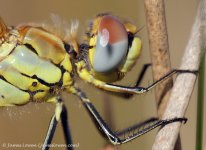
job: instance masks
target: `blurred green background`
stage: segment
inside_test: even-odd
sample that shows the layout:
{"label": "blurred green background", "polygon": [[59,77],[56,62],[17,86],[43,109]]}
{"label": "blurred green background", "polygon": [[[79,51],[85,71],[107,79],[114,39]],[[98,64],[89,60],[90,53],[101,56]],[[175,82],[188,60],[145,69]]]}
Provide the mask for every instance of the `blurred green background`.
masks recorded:
{"label": "blurred green background", "polygon": [[[78,0],[74,1],[68,0],[37,0],[33,1],[23,0],[0,0],[0,15],[8,25],[17,25],[21,23],[32,22],[40,23],[49,20],[50,14],[54,13],[58,15],[63,19],[69,22],[75,19],[80,20],[80,40],[89,22],[97,13],[108,12],[130,21],[139,27],[146,26],[138,33],[143,42],[143,48],[141,56],[133,70],[127,74],[123,81],[118,82],[123,85],[132,85],[135,81],[137,75],[144,63],[150,63],[149,49],[143,0],[106,0],[102,1],[90,0]],[[21,107],[5,108],[0,108],[0,149],[4,149],[1,144],[38,144],[43,142],[50,119],[54,111],[54,106],[50,104],[36,104],[32,103]],[[130,100],[124,100],[121,98],[101,91],[92,86],[88,85],[77,79],[78,84],[88,95],[91,100],[96,106],[100,113],[104,116],[105,120],[110,122],[114,130],[120,130],[139,121],[142,121],[150,117],[156,116],[156,108],[154,96],[154,90],[146,94],[135,96]],[[198,1],[194,0],[165,0],[167,23],[169,37],[170,55],[173,68],[178,68],[186,44],[195,15]],[[104,146],[105,142],[91,121],[85,110],[77,98],[68,94],[64,94],[64,99],[69,111],[69,120],[74,144],[79,144],[78,150],[100,150]],[[183,150],[195,150],[196,107],[196,89],[195,87],[186,115],[189,120],[181,129],[181,137]],[[157,130],[147,134],[124,145],[118,146],[118,149],[123,150],[141,149],[146,150],[151,149]],[[62,131],[59,125],[54,138],[53,143],[64,143]],[[110,101],[112,110],[111,116],[112,120],[106,115],[104,107],[106,101]],[[149,70],[142,83],[142,86],[146,86],[152,82],[151,70]],[[17,148],[23,150],[28,148]],[[203,134],[206,135],[206,130]],[[203,141],[206,141],[205,136]],[[39,148],[30,148],[33,149]]]}

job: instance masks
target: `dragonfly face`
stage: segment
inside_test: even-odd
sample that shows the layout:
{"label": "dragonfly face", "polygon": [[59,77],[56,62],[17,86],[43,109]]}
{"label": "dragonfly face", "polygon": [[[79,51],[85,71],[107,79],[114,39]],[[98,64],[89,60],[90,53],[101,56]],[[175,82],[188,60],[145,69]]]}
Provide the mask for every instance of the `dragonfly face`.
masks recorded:
{"label": "dragonfly face", "polygon": [[89,58],[93,73],[96,78],[104,81],[111,82],[119,80],[123,77],[125,73],[129,71],[135,63],[137,58],[140,54],[141,48],[141,40],[137,37],[134,36],[137,31],[136,27],[130,23],[127,22],[123,23],[117,18],[110,15],[104,14],[98,16],[95,18],[89,31],[90,34],[89,39],[89,45],[92,47],[89,51]]}
{"label": "dragonfly face", "polygon": [[[110,83],[119,80],[124,77],[124,74],[130,70],[135,63],[141,51],[141,40],[135,36],[137,30],[135,26],[127,22],[122,22],[117,18],[108,14],[100,14],[93,21],[88,32],[87,43],[79,44],[75,39],[75,34],[74,30],[77,26],[76,25],[66,37],[62,37],[47,28],[41,26],[23,25],[13,28],[5,25],[2,19],[0,19],[0,106],[7,106],[22,105],[27,103],[36,101],[41,102],[51,102],[56,104],[55,112],[51,120],[42,149],[47,150],[52,140],[57,123],[61,120],[64,132],[66,144],[71,146],[72,142],[67,120],[67,111],[61,96],[61,92],[64,91],[71,93],[79,97],[84,106],[97,126],[101,129],[101,133],[113,144],[120,144],[125,143],[148,132],[156,127],[177,121],[185,121],[185,118],[176,118],[165,120],[150,119],[140,124],[135,125],[119,132],[112,131],[99,114],[94,106],[84,92],[76,85],[73,76],[77,75],[83,80],[97,87],[107,91],[125,94],[141,94],[146,92],[178,71],[174,70],[151,85],[146,88],[138,87],[139,81],[137,82],[135,87],[129,87],[110,84],[105,82]],[[150,126],[141,130],[137,130],[146,124],[150,124]],[[180,70],[179,72],[194,73],[194,72],[186,70]],[[121,138],[122,135],[127,135],[128,132],[133,134],[127,137]],[[67,149],[73,149],[72,147]]]}

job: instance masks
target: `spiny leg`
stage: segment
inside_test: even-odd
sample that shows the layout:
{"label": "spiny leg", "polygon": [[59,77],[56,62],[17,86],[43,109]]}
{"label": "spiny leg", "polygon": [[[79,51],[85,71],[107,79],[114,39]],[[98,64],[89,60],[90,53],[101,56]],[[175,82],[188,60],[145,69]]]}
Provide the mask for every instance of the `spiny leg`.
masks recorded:
{"label": "spiny leg", "polygon": [[149,62],[148,64],[144,64],[139,75],[135,84],[135,87],[139,86],[141,82],[142,81],[145,74],[147,70],[151,65]]}
{"label": "spiny leg", "polygon": [[[55,113],[51,119],[47,133],[42,149],[43,150],[49,150],[50,147],[48,146],[50,145],[52,140],[58,123],[60,119],[61,119],[63,130],[64,135],[66,144],[68,146],[72,144],[72,142],[69,128],[68,123],[67,110],[62,101],[61,97],[59,96],[57,96],[56,99],[57,103],[56,106]],[[73,147],[67,147],[68,150],[73,150]]]}
{"label": "spiny leg", "polygon": [[149,91],[153,88],[160,83],[164,81],[173,75],[177,73],[188,73],[197,74],[198,71],[196,70],[183,70],[176,69],[172,70],[172,71],[168,73],[164,76],[147,87],[140,87],[136,86],[132,87],[123,86],[110,84],[106,84],[100,85],[100,88],[104,88],[102,89],[109,91],[122,93],[137,94],[141,94]]}
{"label": "spiny leg", "polygon": [[[150,63],[146,63],[148,64],[144,64],[139,75],[135,84],[134,87],[138,87],[143,79],[144,76],[146,72],[151,65]],[[131,98],[134,94],[129,94],[127,93],[123,95],[125,96],[123,97],[127,98]]]}
{"label": "spiny leg", "polygon": [[136,124],[124,129],[125,130],[117,131],[116,135],[117,134],[119,136],[125,135],[125,134],[130,132],[131,131],[135,131],[133,130],[140,129],[142,127],[144,127],[149,124],[151,125],[151,123],[153,123],[159,120],[157,119],[159,118],[150,118],[142,122]]}
{"label": "spiny leg", "polygon": [[177,73],[189,73],[196,74],[199,72],[196,70],[187,70],[175,69],[168,73],[164,76],[147,87],[140,87],[136,86],[132,87],[117,85],[109,84],[99,80],[94,77],[87,69],[87,67],[84,61],[81,61],[77,63],[76,62],[77,72],[82,79],[87,82],[92,84],[97,87],[107,91],[118,93],[137,94],[141,94],[147,92],[160,83],[164,81],[173,75]]}
{"label": "spiny leg", "polygon": [[55,114],[51,119],[47,133],[46,137],[44,141],[44,143],[42,149],[43,150],[49,150],[49,146],[47,145],[51,144],[51,142],[53,138],[56,128],[58,121],[56,119]]}
{"label": "spiny leg", "polygon": [[157,118],[151,118],[149,119],[144,121],[137,124],[131,126],[115,133],[119,136],[125,135],[124,136],[128,133],[131,133],[132,131],[132,135],[136,130],[139,132],[143,132],[143,134],[148,133],[145,131],[149,129],[147,128],[152,128],[151,130],[159,126],[163,127],[164,126],[171,123],[176,122],[181,122],[185,123],[187,122],[187,118],[176,118],[164,120],[160,120]]}
{"label": "spiny leg", "polygon": [[73,150],[73,148],[71,144],[72,144],[72,139],[70,133],[70,128],[68,122],[67,107],[66,109],[65,105],[62,106],[61,121],[63,129],[64,136],[67,146],[71,146],[67,148],[70,150]]}
{"label": "spiny leg", "polygon": [[[151,65],[151,63],[146,63],[148,64],[144,64],[142,68],[141,69],[141,70],[138,76],[134,86],[136,87],[139,86],[143,79],[146,72]],[[144,122],[146,123],[142,122],[144,123],[139,123],[134,126],[128,128],[123,131],[122,131],[119,133],[118,131],[117,135],[120,136],[124,135],[130,131],[134,129],[134,130],[138,128],[139,127],[143,126],[145,124],[150,123],[147,121]],[[130,99],[133,95],[134,97],[134,94],[122,93],[124,94],[120,93],[116,93],[120,96],[126,98],[126,100]],[[152,120],[155,118],[152,118],[148,120]],[[109,145],[111,145],[110,143]]]}
{"label": "spiny leg", "polygon": [[[137,124],[133,126],[132,125],[132,135],[126,136],[128,137],[121,138],[118,136],[124,134],[129,131],[130,132],[131,130],[129,129],[128,128],[122,131],[116,132],[112,131],[110,128],[102,118],[99,114],[94,106],[91,102],[86,96],[80,89],[77,89],[75,94],[80,98],[88,112],[92,118],[95,123],[101,131],[102,134],[109,139],[111,143],[116,144],[120,144],[128,142],[150,131],[157,127],[166,125],[167,124],[174,122],[186,122],[187,119],[185,118],[176,118],[165,120],[158,120],[154,119],[148,120],[139,125]],[[153,124],[147,127],[142,130],[135,132],[136,129],[141,127],[145,125],[147,123],[151,123],[149,122],[153,123]]]}

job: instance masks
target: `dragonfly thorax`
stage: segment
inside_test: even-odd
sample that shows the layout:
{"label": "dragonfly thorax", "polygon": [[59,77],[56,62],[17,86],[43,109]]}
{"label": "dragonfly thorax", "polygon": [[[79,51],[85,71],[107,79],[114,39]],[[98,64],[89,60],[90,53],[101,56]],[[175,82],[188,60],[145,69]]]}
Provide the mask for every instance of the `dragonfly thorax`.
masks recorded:
{"label": "dragonfly thorax", "polygon": [[[48,100],[48,97],[52,96],[58,89],[62,89],[70,87],[73,83],[71,78],[72,68],[70,57],[65,48],[62,40],[56,36],[46,31],[41,28],[35,27],[23,26],[15,29],[19,36],[16,36],[16,42],[4,42],[0,47],[1,52],[0,55],[0,76],[2,80],[0,80],[0,85],[6,87],[0,90],[2,97],[0,97],[0,105],[8,105],[23,104],[29,102],[30,100],[35,101],[41,101]],[[10,93],[7,91],[13,91]]]}

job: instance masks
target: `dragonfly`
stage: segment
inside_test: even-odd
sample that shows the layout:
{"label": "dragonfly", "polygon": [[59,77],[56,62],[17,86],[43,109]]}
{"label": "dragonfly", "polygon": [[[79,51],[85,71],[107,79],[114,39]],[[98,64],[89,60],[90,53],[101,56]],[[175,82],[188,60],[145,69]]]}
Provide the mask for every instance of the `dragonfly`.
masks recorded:
{"label": "dragonfly", "polygon": [[[153,118],[129,127],[121,131],[115,132],[109,126],[103,119],[84,91],[79,87],[75,81],[75,77],[77,76],[87,83],[91,84],[97,88],[115,93],[124,94],[128,96],[132,96],[138,94],[142,94],[147,92],[160,83],[177,73],[195,73],[192,71],[175,69],[164,76],[157,81],[146,87],[140,87],[139,84],[143,76],[149,65],[144,65],[136,84],[132,87],[114,84],[113,82],[118,81],[124,78],[127,72],[129,72],[135,64],[141,52],[142,46],[142,41],[137,35],[137,27],[133,24],[127,21],[123,21],[111,14],[103,13],[96,16],[91,22],[85,35],[85,41],[81,43],[77,40],[78,23],[73,23],[70,28],[58,29],[49,25],[35,24],[28,23],[15,26],[7,26],[0,17],[0,107],[18,106],[19,107],[28,103],[37,102],[41,102],[52,103],[56,106],[55,111],[52,117],[43,143],[42,150],[48,150],[54,136],[57,125],[61,121],[66,144],[71,145],[72,141],[67,114],[67,109],[61,96],[63,91],[77,96],[85,108],[102,135],[114,145],[126,143],[152,130],[157,127],[166,125],[175,122],[186,122],[187,118],[173,118],[164,120]],[[122,137],[128,132],[133,134]],[[148,126],[140,130],[136,130],[148,125]],[[72,150],[73,147],[66,148]]]}

